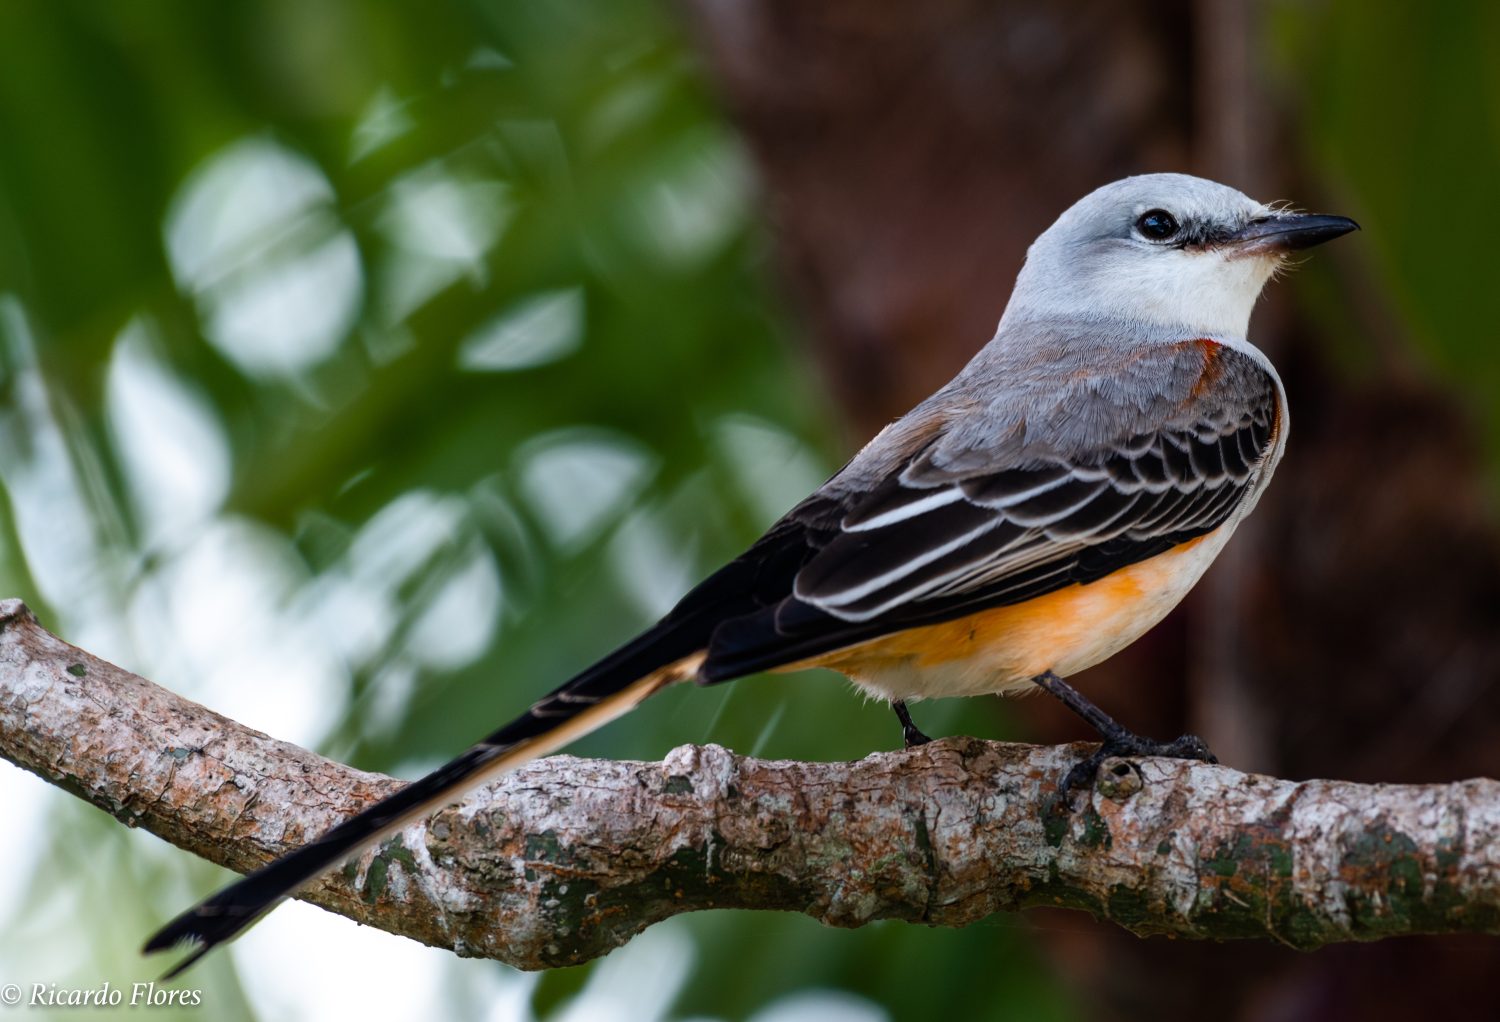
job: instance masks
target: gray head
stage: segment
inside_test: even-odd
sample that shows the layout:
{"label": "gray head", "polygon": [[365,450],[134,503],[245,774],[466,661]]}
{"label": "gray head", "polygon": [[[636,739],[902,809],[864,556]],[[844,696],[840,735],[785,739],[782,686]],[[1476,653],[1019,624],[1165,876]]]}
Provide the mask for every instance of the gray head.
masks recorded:
{"label": "gray head", "polygon": [[1291,253],[1357,229],[1353,220],[1274,209],[1222,184],[1182,174],[1153,174],[1125,178],[1097,189],[1071,207],[1033,243],[1002,322],[1040,319],[1124,320],[1228,339],[1244,339],[1252,306],[1266,282]]}

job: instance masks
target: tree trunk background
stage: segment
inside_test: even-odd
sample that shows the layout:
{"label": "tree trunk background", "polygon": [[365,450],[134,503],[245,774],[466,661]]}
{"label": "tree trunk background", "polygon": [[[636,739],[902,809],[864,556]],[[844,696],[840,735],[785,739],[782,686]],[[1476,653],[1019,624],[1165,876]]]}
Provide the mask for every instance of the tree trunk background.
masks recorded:
{"label": "tree trunk background", "polygon": [[[1140,5],[962,0],[910,4],[760,2],[684,6],[713,76],[759,167],[783,278],[855,444],[950,377],[992,332],[1030,239],[1087,190],[1125,174],[1174,169],[1217,177],[1252,194],[1355,215],[1305,165],[1293,141],[1298,111],[1265,83],[1259,6],[1227,0]],[[1085,690],[1138,730],[1163,736],[1196,727],[1232,766],[1286,776],[1414,783],[1500,773],[1500,544],[1485,503],[1477,428],[1419,366],[1360,256],[1360,236],[1317,257],[1352,324],[1371,347],[1370,371],[1358,377],[1337,366],[1314,326],[1299,316],[1295,282],[1275,285],[1254,319],[1254,336],[1274,357],[1289,389],[1293,423],[1287,460],[1255,516],[1183,608],[1145,639],[1083,678]],[[1060,971],[1084,986],[1100,1018],[1183,1013],[1230,1019],[1324,1019],[1331,1004],[1370,1020],[1455,1012],[1491,996],[1498,951],[1487,938],[1422,938],[1299,953],[1275,946],[1214,946],[1141,939],[1068,920],[1036,927]],[[1046,700],[1018,703],[1027,739],[1057,742],[1080,737],[1076,723]]]}

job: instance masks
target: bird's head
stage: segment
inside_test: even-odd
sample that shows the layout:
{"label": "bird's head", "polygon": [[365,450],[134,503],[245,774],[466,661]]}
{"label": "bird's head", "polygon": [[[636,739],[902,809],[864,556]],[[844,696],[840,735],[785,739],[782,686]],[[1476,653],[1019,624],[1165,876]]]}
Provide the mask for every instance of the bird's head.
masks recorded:
{"label": "bird's head", "polygon": [[1244,338],[1252,308],[1263,286],[1293,253],[1357,229],[1357,223],[1345,217],[1308,214],[1258,202],[1231,187],[1182,174],[1153,174],[1126,178],[1101,187],[1078,201],[1032,244],[1005,316],[1007,320],[1044,318],[1129,321],[1223,337]]}

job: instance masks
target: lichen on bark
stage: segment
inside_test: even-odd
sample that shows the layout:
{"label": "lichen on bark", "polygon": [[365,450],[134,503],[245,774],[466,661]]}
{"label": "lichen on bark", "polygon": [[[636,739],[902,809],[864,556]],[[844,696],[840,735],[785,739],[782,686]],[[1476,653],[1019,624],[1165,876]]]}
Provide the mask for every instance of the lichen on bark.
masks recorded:
{"label": "lichen on bark", "polygon": [[[845,763],[763,762],[714,746],[683,746],[655,764],[548,757],[478,791],[318,882],[303,897],[362,922],[442,947],[531,969],[575,964],[608,952],[658,920],[687,911],[744,908],[800,911],[833,926],[858,926],[881,918],[959,927],[1001,912],[1048,904],[1085,910],[1137,932],[1197,939],[1269,939],[1298,947],[1415,933],[1500,932],[1500,784],[1487,780],[1414,786],[1285,781],[1206,764],[1153,759],[1108,761],[1071,810],[1059,805],[1056,782],[1088,749],[1082,746],[1035,747],[958,738]],[[344,766],[244,727],[67,644],[43,629],[18,601],[0,601],[0,755],[114,815],[209,860],[243,871],[283,853],[396,789],[401,782]]]}

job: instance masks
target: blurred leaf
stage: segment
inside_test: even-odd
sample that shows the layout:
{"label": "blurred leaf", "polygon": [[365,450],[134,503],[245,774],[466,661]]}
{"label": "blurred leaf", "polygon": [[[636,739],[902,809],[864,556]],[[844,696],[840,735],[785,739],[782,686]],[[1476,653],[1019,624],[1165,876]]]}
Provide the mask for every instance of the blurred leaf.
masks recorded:
{"label": "blurred leaf", "polygon": [[[1284,78],[1299,98],[1301,135],[1321,177],[1334,181],[1338,198],[1364,226],[1359,245],[1372,255],[1378,277],[1368,315],[1401,317],[1401,333],[1413,339],[1433,366],[1462,390],[1487,422],[1493,476],[1500,479],[1500,363],[1485,300],[1493,288],[1493,240],[1500,231],[1500,207],[1494,200],[1494,183],[1500,179],[1500,77],[1492,44],[1500,35],[1500,7],[1482,0],[1457,0],[1437,6],[1382,6],[1377,17],[1370,5],[1351,0],[1332,0],[1322,4],[1280,3],[1274,8],[1274,48]],[[1361,323],[1346,313],[1324,318],[1329,333],[1358,331]],[[1369,345],[1369,338],[1356,336],[1343,346],[1346,351]]]}

